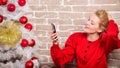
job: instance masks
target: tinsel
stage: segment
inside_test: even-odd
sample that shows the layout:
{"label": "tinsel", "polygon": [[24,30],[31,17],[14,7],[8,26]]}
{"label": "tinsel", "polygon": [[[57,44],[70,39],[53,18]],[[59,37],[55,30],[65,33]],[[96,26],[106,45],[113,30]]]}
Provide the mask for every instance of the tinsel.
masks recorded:
{"label": "tinsel", "polygon": [[11,48],[4,46],[0,46],[0,63],[4,63],[5,64],[9,62],[10,61],[14,63],[15,62],[17,61],[15,60],[21,60],[22,56],[16,49],[17,48]]}

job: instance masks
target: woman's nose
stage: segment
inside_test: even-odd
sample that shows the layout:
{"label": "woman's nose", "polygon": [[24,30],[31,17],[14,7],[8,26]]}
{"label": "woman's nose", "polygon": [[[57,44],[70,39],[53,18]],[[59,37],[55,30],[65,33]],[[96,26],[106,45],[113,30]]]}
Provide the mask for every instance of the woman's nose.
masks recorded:
{"label": "woman's nose", "polygon": [[87,20],[86,25],[89,25],[90,23],[90,21],[88,21]]}

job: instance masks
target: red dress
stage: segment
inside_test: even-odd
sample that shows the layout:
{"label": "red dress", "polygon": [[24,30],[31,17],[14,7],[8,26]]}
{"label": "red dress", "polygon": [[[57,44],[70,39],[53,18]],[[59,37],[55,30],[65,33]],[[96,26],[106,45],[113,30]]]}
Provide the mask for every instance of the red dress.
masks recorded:
{"label": "red dress", "polygon": [[98,40],[91,42],[87,40],[87,34],[83,32],[83,33],[81,32],[75,33],[70,36],[67,40],[65,44],[65,47],[62,49],[60,49],[59,45],[52,44],[54,45],[51,48],[51,56],[55,64],[59,66],[62,66],[67,63],[72,61],[74,57],[75,59],[76,57],[77,67],[80,68],[108,68],[107,62],[106,62],[108,54],[114,49],[119,48],[118,45],[118,35],[119,31],[118,30],[118,26],[113,22],[115,21],[111,20],[110,19],[107,31],[103,33],[102,34],[101,38],[98,39]]}

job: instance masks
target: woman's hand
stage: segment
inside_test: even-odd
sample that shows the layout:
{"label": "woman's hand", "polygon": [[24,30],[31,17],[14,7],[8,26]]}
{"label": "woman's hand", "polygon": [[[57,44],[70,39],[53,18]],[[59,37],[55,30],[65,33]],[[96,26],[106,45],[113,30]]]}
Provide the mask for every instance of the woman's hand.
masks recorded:
{"label": "woman's hand", "polygon": [[51,36],[51,38],[53,42],[53,44],[58,44],[58,40],[57,33],[52,33]]}

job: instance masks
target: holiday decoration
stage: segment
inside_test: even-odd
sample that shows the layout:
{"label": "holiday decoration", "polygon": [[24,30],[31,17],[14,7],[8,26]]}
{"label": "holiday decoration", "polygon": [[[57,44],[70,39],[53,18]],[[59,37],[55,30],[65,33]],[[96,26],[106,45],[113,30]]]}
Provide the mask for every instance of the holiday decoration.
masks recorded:
{"label": "holiday decoration", "polygon": [[32,57],[31,60],[34,64],[34,68],[40,68],[40,63],[38,63],[39,61],[37,57]]}
{"label": "holiday decoration", "polygon": [[21,16],[19,20],[21,24],[26,24],[28,21],[27,17],[23,16],[22,17]]}
{"label": "holiday decoration", "polygon": [[0,0],[2,1],[2,5],[6,5],[8,1],[9,0]]}
{"label": "holiday decoration", "polygon": [[31,60],[38,60],[38,58],[36,57],[32,57]]}
{"label": "holiday decoration", "polygon": [[12,4],[8,4],[7,9],[7,10],[11,12],[15,11],[16,7],[15,5],[11,3]]}
{"label": "holiday decoration", "polygon": [[29,45],[29,46],[33,47],[35,44],[35,40],[33,39],[31,39]]}
{"label": "holiday decoration", "polygon": [[[14,63],[15,62],[17,61],[15,60],[21,60],[22,59],[22,55],[21,54],[17,52],[16,48],[7,48],[0,46],[0,64],[1,62],[6,64],[7,63],[10,61]],[[0,66],[1,68],[5,68],[1,66]]]}
{"label": "holiday decoration", "polygon": [[0,15],[0,23],[3,21],[3,17],[4,16]]}
{"label": "holiday decoration", "polygon": [[21,44],[22,47],[27,47],[28,45],[28,40],[24,39],[22,39]]}
{"label": "holiday decoration", "polygon": [[30,60],[26,62],[25,67],[26,68],[33,68],[34,65],[32,61]]}
{"label": "holiday decoration", "polygon": [[[29,18],[32,18],[32,15],[28,13],[26,14],[27,11],[32,10],[29,7],[29,6],[26,1],[27,0],[0,0],[0,11],[1,9],[0,14],[0,68],[40,68],[40,63],[39,58],[40,54],[38,54],[38,49],[39,51],[40,44],[35,34],[33,33],[36,31],[32,30],[32,29],[34,25],[34,23],[33,25],[31,21],[31,23],[27,23]],[[25,6],[23,7],[20,6]]]}
{"label": "holiday decoration", "polygon": [[22,35],[20,29],[19,25],[17,25],[19,24],[14,21],[8,21],[4,23],[2,23],[4,24],[0,26],[0,44],[6,45],[10,47],[15,47],[16,44],[20,39]]}
{"label": "holiday decoration", "polygon": [[28,23],[25,25],[25,27],[26,29],[31,30],[32,30],[32,24]]}
{"label": "holiday decoration", "polygon": [[2,5],[2,0],[0,0],[0,5]]}
{"label": "holiday decoration", "polygon": [[26,4],[26,0],[18,0],[18,4],[21,6],[24,6]]}

